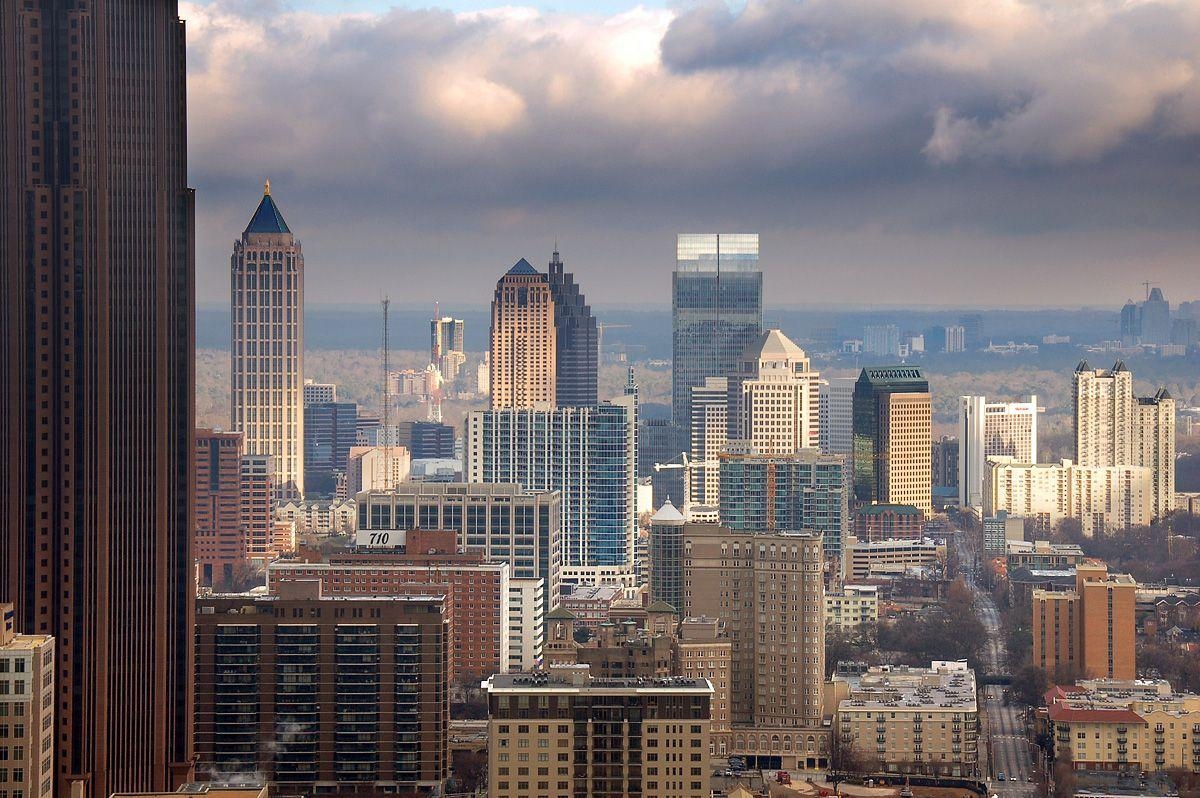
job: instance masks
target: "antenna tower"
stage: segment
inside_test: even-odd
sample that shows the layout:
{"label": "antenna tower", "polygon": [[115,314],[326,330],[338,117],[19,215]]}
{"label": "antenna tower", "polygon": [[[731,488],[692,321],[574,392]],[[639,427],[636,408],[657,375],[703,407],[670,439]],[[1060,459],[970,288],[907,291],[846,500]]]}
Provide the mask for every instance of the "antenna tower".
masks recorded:
{"label": "antenna tower", "polygon": [[390,300],[386,295],[381,302],[383,315],[382,320],[382,431],[384,438],[384,473],[383,488],[390,491],[392,487],[392,478],[390,412],[389,380],[390,372],[389,310]]}

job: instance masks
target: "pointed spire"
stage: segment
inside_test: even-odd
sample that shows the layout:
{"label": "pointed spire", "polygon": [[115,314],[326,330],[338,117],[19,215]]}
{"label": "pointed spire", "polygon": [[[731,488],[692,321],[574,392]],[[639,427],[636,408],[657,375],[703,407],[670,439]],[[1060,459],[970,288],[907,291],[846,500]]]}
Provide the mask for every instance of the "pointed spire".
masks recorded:
{"label": "pointed spire", "polygon": [[261,233],[266,234],[287,234],[291,232],[282,215],[270,194],[270,185],[269,180],[264,182],[264,194],[246,229],[245,234]]}
{"label": "pointed spire", "polygon": [[270,182],[269,178],[264,181],[264,196],[270,196]]}

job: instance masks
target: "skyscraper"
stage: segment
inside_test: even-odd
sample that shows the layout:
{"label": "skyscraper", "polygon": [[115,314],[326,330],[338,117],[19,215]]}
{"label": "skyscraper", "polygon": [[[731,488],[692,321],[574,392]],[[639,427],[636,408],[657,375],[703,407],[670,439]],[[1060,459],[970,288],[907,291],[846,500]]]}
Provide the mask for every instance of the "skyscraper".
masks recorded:
{"label": "skyscraper", "polygon": [[982,507],[985,464],[988,457],[997,455],[1010,456],[1020,463],[1037,463],[1037,419],[1038,409],[1036,396],[1030,396],[1029,401],[1012,403],[988,402],[984,396],[961,396],[960,400],[958,477],[959,497],[962,507]]}
{"label": "skyscraper", "polygon": [[811,370],[810,361],[805,352],[778,329],[771,329],[761,335],[760,339],[744,353],[737,375],[731,382],[730,400],[730,438],[749,446],[755,453],[766,455],[787,455],[802,449],[817,449],[819,445],[819,397],[818,374]]}
{"label": "skyscraper", "polygon": [[1141,343],[1160,345],[1171,343],[1170,304],[1165,298],[1161,288],[1155,287],[1150,290],[1146,300],[1142,303],[1140,311],[1141,337]]}
{"label": "skyscraper", "polygon": [[9,498],[0,510],[0,602],[14,603],[16,632],[56,638],[56,794],[104,798],[115,791],[165,791],[186,777],[191,762],[192,560],[194,421],[194,195],[186,184],[185,32],[175,3],[41,1],[4,4],[0,14],[0,113],[5,128],[0,153],[0,375],[0,480]]}
{"label": "skyscraper", "polygon": [[819,434],[820,448],[823,453],[836,454],[850,454],[852,450],[853,428],[853,396],[856,379],[852,377],[832,377],[819,379]]}
{"label": "skyscraper", "polygon": [[570,273],[564,271],[564,265],[556,246],[549,264],[548,277],[554,304],[554,322],[556,333],[556,402],[559,407],[574,407],[593,406],[597,404],[598,350],[598,327],[584,296]]}
{"label": "skyscraper", "polygon": [[563,537],[562,578],[588,582],[632,580],[637,528],[636,499],[636,401],[634,396],[623,396],[595,407],[534,410],[473,411],[467,418],[467,481],[474,483],[516,483],[531,491],[560,491]]}
{"label": "skyscraper", "polygon": [[757,234],[679,234],[677,238],[677,262],[672,277],[673,299],[673,421],[681,430],[690,430],[691,387],[703,385],[706,377],[729,376],[736,372],[740,357],[760,336],[762,324],[762,273],[759,267],[759,243]]}
{"label": "skyscraper", "polygon": [[247,543],[241,520],[241,434],[200,428],[196,433],[196,511],[194,553],[197,567],[199,584],[207,587],[227,585],[234,577],[235,567],[247,561]]}
{"label": "skyscraper", "polygon": [[555,406],[557,352],[555,323],[555,305],[548,278],[538,272],[522,257],[497,283],[493,299],[490,338],[490,392],[492,409],[546,409]]}
{"label": "skyscraper", "polygon": [[346,472],[349,451],[357,442],[358,406],[355,402],[304,402],[304,462],[305,494],[311,498],[333,496],[337,474]]}
{"label": "skyscraper", "polygon": [[[727,447],[728,438],[729,380],[724,377],[708,377],[702,386],[692,387],[691,416],[690,454],[693,466],[684,472],[684,478],[689,480],[688,500],[693,504],[715,506],[719,503],[720,489],[720,469],[716,464],[717,458]],[[677,456],[677,452],[666,459],[670,460]],[[685,513],[690,508],[684,506]]]}
{"label": "skyscraper", "polygon": [[243,433],[245,453],[272,456],[276,470],[277,495],[284,500],[301,497],[304,487],[303,337],[304,263],[301,245],[290,230],[271,195],[269,180],[262,198],[243,234],[235,243],[231,259],[232,347],[231,392],[233,429]]}
{"label": "skyscraper", "polygon": [[448,382],[455,382],[459,371],[465,363],[465,325],[463,320],[447,316],[438,316],[430,321],[431,333],[430,362],[439,368],[444,379]]}
{"label": "skyscraper", "polygon": [[918,507],[928,515],[932,508],[931,463],[931,400],[927,381],[917,367],[897,367],[863,368],[854,393],[853,465],[855,497],[859,502],[905,504]]}
{"label": "skyscraper", "polygon": [[1117,361],[1110,370],[1092,369],[1086,361],[1082,361],[1075,370],[1073,382],[1075,461],[1082,466],[1109,466],[1133,464],[1131,432],[1135,405],[1131,373],[1122,361]]}

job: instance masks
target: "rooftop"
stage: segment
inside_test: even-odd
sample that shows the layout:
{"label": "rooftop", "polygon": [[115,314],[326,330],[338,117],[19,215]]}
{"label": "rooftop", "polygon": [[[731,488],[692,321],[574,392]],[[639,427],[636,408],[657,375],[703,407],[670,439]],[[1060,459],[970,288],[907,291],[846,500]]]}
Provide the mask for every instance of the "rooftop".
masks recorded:
{"label": "rooftop", "polygon": [[621,692],[652,693],[672,693],[687,692],[710,696],[714,690],[709,680],[684,677],[642,678],[590,678],[585,681],[580,681],[577,674],[561,676],[547,672],[494,674],[483,684],[489,693],[501,692],[512,693],[528,692],[589,693]]}
{"label": "rooftop", "polygon": [[291,232],[270,194],[270,184],[268,180],[264,188],[264,194],[245,231],[245,235],[254,234],[290,234]]}
{"label": "rooftop", "polygon": [[917,668],[905,666],[875,666],[851,682],[851,696],[840,703],[839,709],[843,711],[865,711],[885,708],[892,711],[899,709],[944,709],[972,712],[977,711],[975,673],[962,661],[934,661],[929,668]]}

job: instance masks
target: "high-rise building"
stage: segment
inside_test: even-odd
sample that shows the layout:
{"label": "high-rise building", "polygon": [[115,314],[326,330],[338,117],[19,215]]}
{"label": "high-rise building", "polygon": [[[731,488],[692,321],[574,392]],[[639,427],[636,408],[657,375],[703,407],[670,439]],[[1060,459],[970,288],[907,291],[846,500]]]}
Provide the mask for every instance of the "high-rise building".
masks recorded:
{"label": "high-rise building", "polygon": [[[702,385],[691,388],[691,414],[690,455],[693,465],[683,478],[689,480],[687,500],[694,504],[713,507],[719,503],[720,491],[720,475],[719,466],[715,465],[718,457],[726,448],[728,440],[729,379],[724,377],[707,377]],[[666,462],[678,455],[676,454],[659,462]],[[686,497],[678,496],[681,501]]]}
{"label": "high-rise building", "polygon": [[198,776],[209,779],[228,779],[231,774],[255,774],[287,790],[313,790],[318,783],[337,784],[341,790],[394,791],[417,795],[435,794],[448,776],[450,618],[445,595],[326,597],[318,581],[282,583],[276,595],[244,594],[199,598],[194,633],[196,652],[196,747]]}
{"label": "high-rise building", "polygon": [[467,481],[474,483],[517,483],[532,491],[559,491],[562,503],[563,551],[563,579],[593,583],[633,579],[637,529],[636,493],[637,429],[635,396],[624,396],[594,407],[476,411],[467,416]]}
{"label": "high-rise building", "polygon": [[954,353],[966,351],[966,328],[961,325],[951,325],[944,328],[944,342],[941,351],[948,353]]}
{"label": "high-rise building", "polygon": [[[683,530],[684,615],[714,617],[725,620],[733,651],[731,671],[731,712],[734,729],[731,753],[759,757],[783,757],[785,769],[796,764],[816,768],[828,765],[828,739],[822,735],[825,644],[822,541],[817,535],[786,533],[737,533],[717,525],[686,524]],[[738,726],[748,726],[757,744],[750,750],[745,735],[738,735]],[[813,748],[791,744],[812,734]]]}
{"label": "high-rise building", "polygon": [[28,3],[5,2],[0,13],[0,119],[0,379],[0,481],[8,498],[0,512],[0,602],[13,603],[15,631],[55,639],[54,794],[101,798],[117,791],[167,790],[186,778],[190,768],[194,497],[194,195],[187,185],[185,34],[176,3],[90,3],[45,0]]}
{"label": "high-rise building", "polygon": [[931,402],[928,383],[917,367],[864,367],[855,388],[854,397],[853,460],[855,497],[857,501],[912,505],[929,515],[932,508],[931,477]]}
{"label": "high-rise building", "polygon": [[953,489],[957,491],[960,481],[959,475],[961,450],[960,441],[957,437],[942,436],[939,440],[933,442],[931,449],[931,475],[933,488]]}
{"label": "high-rise building", "polygon": [[961,506],[979,508],[982,504],[984,473],[988,456],[1011,456],[1019,463],[1037,463],[1037,416],[1039,411],[1036,395],[1031,395],[1028,402],[988,402],[985,396],[960,396],[959,437],[960,443],[958,485]]}
{"label": "high-rise building", "polygon": [[730,376],[735,373],[741,356],[760,337],[762,324],[762,273],[759,267],[759,242],[757,234],[679,234],[677,238],[677,261],[672,277],[673,317],[673,422],[683,430],[690,430],[691,387],[703,385],[706,377]]}
{"label": "high-rise building", "polygon": [[241,456],[242,437],[240,433],[198,429],[196,433],[196,511],[194,548],[199,584],[203,586],[226,585],[233,579],[236,567],[248,561],[247,540],[242,526],[241,509],[242,488],[241,473]]}
{"label": "high-rise building", "polygon": [[977,313],[960,314],[958,325],[963,327],[964,333],[964,346],[966,351],[975,351],[984,347],[984,327],[982,315]]}
{"label": "high-rise building", "polygon": [[311,498],[332,497],[336,484],[337,474],[345,474],[350,450],[357,444],[358,406],[355,402],[306,402],[304,406],[304,462],[305,494]]}
{"label": "high-rise building", "polygon": [[303,403],[305,407],[311,404],[316,404],[337,402],[337,385],[333,383],[319,383],[311,379],[305,379],[303,385]]}
{"label": "high-rise building", "polygon": [[818,422],[820,450],[827,454],[851,454],[853,446],[853,396],[856,378],[850,377],[831,377],[818,380]]}
{"label": "high-rise building", "polygon": [[638,478],[650,478],[654,501],[659,503],[668,498],[682,505],[685,499],[684,486],[684,474],[682,469],[655,470],[654,465],[672,462],[690,447],[687,434],[668,419],[642,419],[638,429]]}
{"label": "high-rise building", "polygon": [[465,325],[463,320],[447,316],[440,316],[430,321],[431,335],[430,362],[438,368],[446,382],[452,383],[457,379],[459,371],[465,363],[466,358],[465,347]]}
{"label": "high-rise building", "polygon": [[448,530],[457,531],[461,547],[481,553],[487,561],[502,560],[510,564],[512,579],[541,579],[544,584],[544,615],[557,605],[560,591],[562,558],[562,503],[560,495],[555,491],[528,492],[517,484],[471,484],[401,483],[390,491],[374,491],[357,494],[356,544],[361,548],[393,548],[406,545],[406,532],[416,529]]}
{"label": "high-rise building", "polygon": [[451,680],[473,682],[493,673],[510,671],[509,633],[511,626],[510,567],[507,562],[486,560],[478,550],[459,551],[456,531],[409,530],[404,546],[387,549],[369,548],[353,553],[335,553],[318,562],[298,558],[277,560],[267,567],[268,592],[277,595],[284,583],[318,579],[324,596],[376,597],[435,592],[445,594],[450,605],[452,654],[450,670]]}
{"label": "high-rise building", "polygon": [[[712,687],[707,679],[592,679],[587,665],[551,667],[546,674],[497,674],[484,683],[489,697],[488,748],[488,793],[496,798],[621,798],[632,795],[650,795],[665,798],[709,798],[711,792],[709,763]],[[543,751],[547,759],[533,762],[521,758]]]}
{"label": "high-rise building", "polygon": [[271,196],[269,180],[259,205],[234,247],[231,260],[232,346],[231,392],[233,428],[244,435],[244,449],[248,454],[271,455],[277,470],[276,485],[279,498],[289,499],[301,496],[304,488],[303,337],[304,281],[304,259],[300,242],[296,240]]}
{"label": "high-rise building", "polygon": [[720,523],[738,533],[810,531],[820,535],[826,558],[840,558],[850,527],[849,505],[851,477],[848,459],[843,455],[825,455],[813,450],[803,450],[791,455],[723,455],[720,468],[722,484],[720,510]]}
{"label": "high-rise building", "polygon": [[1160,345],[1171,343],[1170,303],[1165,299],[1161,288],[1155,287],[1150,290],[1148,297],[1142,304],[1140,310],[1141,342],[1145,344]]}
{"label": "high-rise building", "polygon": [[1056,672],[1065,672],[1066,678],[1082,676],[1089,678],[1136,679],[1135,610],[1137,584],[1129,575],[1108,573],[1107,565],[1079,563],[1076,567],[1076,585],[1073,591],[1033,590],[1033,664],[1043,669],[1052,679],[1061,678]]}
{"label": "high-rise building", "polygon": [[869,325],[865,327],[863,349],[865,353],[885,357],[898,357],[900,353],[900,331],[898,325],[891,324],[887,325]]}
{"label": "high-rise building", "polygon": [[497,283],[492,304],[490,339],[490,392],[492,409],[545,409],[555,406],[556,392],[557,337],[555,326],[555,305],[548,277],[538,272],[522,257]]}
{"label": "high-rise building", "polygon": [[810,361],[806,353],[779,330],[774,328],[765,332],[743,355],[735,378],[730,381],[730,437],[761,455],[788,455],[803,449],[817,449],[819,445],[819,397],[818,374],[811,369]]}
{"label": "high-rise building", "polygon": [[683,531],[686,518],[668,498],[650,520],[650,600],[664,602],[680,612],[683,606],[684,589],[683,580]]}
{"label": "high-rise building", "polygon": [[1141,310],[1130,298],[1122,308],[1120,314],[1120,333],[1122,346],[1132,347],[1140,344],[1142,335],[1141,322]]}
{"label": "high-rise building", "polygon": [[55,711],[55,639],[46,635],[25,635],[15,633],[15,613],[12,604],[0,604],[0,710],[0,753],[3,757],[4,782],[0,789],[15,798],[52,798],[54,785],[55,735],[54,723]]}
{"label": "high-rise building", "polygon": [[564,271],[564,265],[556,246],[549,263],[548,277],[554,304],[554,322],[556,337],[555,399],[559,407],[595,406],[598,402],[597,386],[599,333],[596,320],[572,274]]}
{"label": "high-rise building", "polygon": [[1083,360],[1075,370],[1073,387],[1076,460],[1080,466],[1140,466],[1153,470],[1153,491],[1150,510],[1152,518],[1162,518],[1174,508],[1175,460],[1175,401],[1164,388],[1151,397],[1134,396],[1132,375],[1121,360],[1109,370],[1094,370]]}
{"label": "high-rise building", "polygon": [[248,454],[241,457],[240,464],[240,516],[247,555],[256,565],[264,565],[274,554],[273,538],[275,521],[273,509],[276,497],[275,486],[276,472],[272,458],[268,455]]}
{"label": "high-rise building", "polygon": [[992,517],[1002,511],[1034,521],[1040,531],[1047,532],[1059,521],[1065,518],[1079,519],[1082,534],[1089,536],[1110,529],[1121,529],[1149,524],[1153,517],[1155,476],[1150,468],[1138,466],[1081,466],[1065,460],[1057,464],[1033,464],[1019,463],[1008,457],[997,456],[989,459],[985,476],[982,507],[985,517]]}
{"label": "high-rise building", "polygon": [[397,427],[397,443],[408,449],[412,459],[450,459],[455,457],[455,428],[450,425],[438,422],[424,421],[401,422]]}

